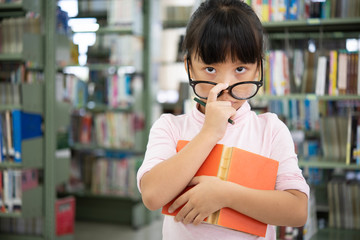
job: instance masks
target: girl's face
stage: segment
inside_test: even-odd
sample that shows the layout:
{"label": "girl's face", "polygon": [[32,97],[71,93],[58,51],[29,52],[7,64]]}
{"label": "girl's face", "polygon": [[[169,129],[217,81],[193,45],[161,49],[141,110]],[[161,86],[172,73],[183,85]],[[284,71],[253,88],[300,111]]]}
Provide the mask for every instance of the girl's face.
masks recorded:
{"label": "girl's face", "polygon": [[[245,64],[238,60],[233,62],[230,56],[228,56],[225,62],[221,63],[210,64],[206,64],[198,57],[191,56],[191,62],[189,63],[190,71],[190,76],[192,80],[197,81],[208,81],[216,83],[226,83],[230,86],[237,83],[247,81],[258,81],[259,74],[258,65],[257,63],[249,63]],[[223,101],[227,101],[231,102],[233,108],[239,109],[246,100],[239,100],[235,98],[230,95],[228,90],[224,90],[224,91],[218,98],[218,100]],[[204,107],[200,106],[200,111],[205,112]],[[186,59],[185,61],[185,66],[187,66]],[[202,99],[202,100],[206,102],[206,99]]]}

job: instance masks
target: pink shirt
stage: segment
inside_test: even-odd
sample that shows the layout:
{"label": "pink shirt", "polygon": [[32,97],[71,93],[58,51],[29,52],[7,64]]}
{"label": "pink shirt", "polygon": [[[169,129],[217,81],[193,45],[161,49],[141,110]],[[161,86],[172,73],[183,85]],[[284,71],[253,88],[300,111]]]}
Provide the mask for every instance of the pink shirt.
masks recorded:
{"label": "pink shirt", "polygon": [[[302,175],[301,169],[299,169],[297,157],[294,150],[294,144],[290,133],[287,127],[275,114],[267,113],[258,115],[252,111],[249,104],[245,102],[242,107],[238,109],[234,119],[235,125],[228,124],[227,130],[224,137],[217,143],[232,147],[236,147],[268,157],[279,161],[279,166],[275,189],[280,190],[295,189],[305,193],[309,196],[309,187]],[[177,116],[169,114],[163,114],[154,124],[151,129],[144,161],[138,172],[137,177],[138,188],[141,179],[144,174],[152,169],[152,167],[176,154],[176,145],[179,140],[191,140],[201,129],[206,116],[195,107],[191,113]],[[197,226],[190,224],[186,225],[175,222],[172,216],[165,216],[163,226],[163,240],[195,240],[204,239],[208,240],[215,239],[237,240],[242,239],[267,239],[276,240],[276,235],[275,226],[268,225],[266,237],[264,238],[204,223]]]}

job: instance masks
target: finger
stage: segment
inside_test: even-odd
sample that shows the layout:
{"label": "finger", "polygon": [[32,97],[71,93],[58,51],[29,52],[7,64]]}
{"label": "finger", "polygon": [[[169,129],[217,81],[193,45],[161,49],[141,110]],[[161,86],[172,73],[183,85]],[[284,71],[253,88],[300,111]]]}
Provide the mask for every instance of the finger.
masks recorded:
{"label": "finger", "polygon": [[200,223],[204,221],[205,217],[204,217],[200,214],[198,214],[194,219],[192,223],[195,225],[199,225]]}
{"label": "finger", "polygon": [[197,211],[196,212],[193,208],[185,217],[182,222],[185,224],[193,223],[194,219],[196,218],[198,214]]}
{"label": "finger", "polygon": [[228,84],[226,83],[219,83],[216,85],[210,90],[207,100],[208,104],[209,102],[213,102],[217,100],[217,97],[220,92],[228,87]]}
{"label": "finger", "polygon": [[175,221],[180,222],[184,221],[185,218],[192,210],[193,209],[191,205],[187,203],[188,204],[185,204],[175,217]]}
{"label": "finger", "polygon": [[175,211],[180,207],[184,205],[188,200],[186,193],[184,193],[184,194],[177,198],[169,208],[169,210],[168,208],[169,213],[173,213]]}

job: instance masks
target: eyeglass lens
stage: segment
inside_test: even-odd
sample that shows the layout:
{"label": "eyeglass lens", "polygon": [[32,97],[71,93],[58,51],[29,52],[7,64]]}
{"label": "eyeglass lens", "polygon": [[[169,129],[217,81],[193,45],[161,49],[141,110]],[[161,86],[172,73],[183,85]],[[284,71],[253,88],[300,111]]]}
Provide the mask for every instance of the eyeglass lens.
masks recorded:
{"label": "eyeglass lens", "polygon": [[[230,93],[233,97],[241,99],[246,99],[252,97],[257,92],[258,88],[257,84],[251,83],[246,83],[242,84],[236,85],[230,88]],[[214,86],[213,84],[207,83],[197,83],[194,88],[195,94],[200,97],[203,98],[207,98],[208,95],[210,91]]]}

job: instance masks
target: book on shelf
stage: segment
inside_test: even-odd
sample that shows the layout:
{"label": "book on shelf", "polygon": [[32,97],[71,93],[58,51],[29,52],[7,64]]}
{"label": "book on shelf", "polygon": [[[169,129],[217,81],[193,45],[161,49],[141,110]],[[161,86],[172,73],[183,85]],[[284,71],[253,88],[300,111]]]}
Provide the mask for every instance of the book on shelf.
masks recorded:
{"label": "book on shelf", "polygon": [[[266,79],[265,84],[265,94],[274,95],[285,95],[291,93],[303,93],[320,95],[329,95],[333,96],[349,94],[354,95],[359,95],[360,86],[358,69],[360,68],[359,53],[355,52],[347,52],[344,50],[329,50],[320,56],[318,52],[312,52],[296,49],[289,52],[282,50],[273,50],[266,53],[266,58],[270,62],[264,65],[264,70]],[[287,55],[295,55],[291,59]]]}
{"label": "book on shelf", "polygon": [[318,59],[316,77],[316,83],[315,94],[321,96],[325,95],[326,84],[327,74],[327,57],[325,56],[319,56]]}
{"label": "book on shelf", "polygon": [[[336,228],[351,229],[355,229],[360,230],[360,183],[353,178],[343,177],[336,177],[328,182],[327,185],[329,208],[329,227]],[[349,174],[354,174],[350,172]]]}
{"label": "book on shelf", "polygon": [[[239,184],[246,187],[264,190],[272,190],[275,188],[275,184],[277,173],[279,163],[275,160],[250,152],[234,147],[227,147],[221,144],[217,144],[206,159],[195,175],[196,176],[200,176],[204,175],[209,176],[216,176],[221,179]],[[228,208],[223,208],[209,216],[205,221],[206,223],[215,224],[224,227],[264,237],[266,234],[267,224],[261,222]],[[169,214],[168,209],[176,199],[174,199],[164,206],[162,209],[163,214],[175,216],[180,210],[180,208],[173,213]],[[177,146],[177,152],[179,152],[189,141],[179,140]]]}
{"label": "book on shelf", "polygon": [[[42,127],[43,119],[41,115],[39,114],[30,113],[24,112],[20,110],[12,110],[12,124],[14,151],[14,162],[22,162],[22,141],[40,137],[43,135]],[[39,150],[33,149],[37,152]]]}
{"label": "book on shelf", "polygon": [[12,133],[13,135],[12,126],[13,128],[11,116],[12,118],[12,116],[10,111],[0,112],[0,120],[2,131],[2,136],[0,136],[2,139],[2,144],[3,148],[1,149],[2,157],[2,161],[14,161],[14,151]]}
{"label": "book on shelf", "polygon": [[0,162],[3,161],[12,161],[20,163],[22,162],[22,145],[23,141],[29,140],[43,136],[42,128],[42,124],[43,120],[41,114],[30,113],[15,109],[16,110],[8,110],[0,113],[0,124],[1,132],[0,130],[1,145],[2,145]]}
{"label": "book on shelf", "polygon": [[107,77],[107,100],[108,106],[113,108],[124,107],[128,107],[132,105],[133,100],[131,86],[132,79],[132,75],[125,72],[119,71],[118,70],[117,74],[111,75]]}
{"label": "book on shelf", "polygon": [[350,17],[348,18],[356,17],[360,17],[360,6],[356,0],[340,1],[330,0],[324,1],[290,0],[247,0],[246,3],[254,8],[255,12],[259,16],[260,20],[264,22],[273,21],[296,20],[307,19],[314,19],[343,18]]}
{"label": "book on shelf", "polygon": [[136,187],[136,173],[139,166],[139,158],[125,153],[111,153],[107,151],[100,156],[97,154],[91,154],[79,151],[76,151],[74,157],[71,161],[71,171],[70,180],[66,187],[66,191],[73,192],[84,191],[100,195],[109,195],[127,197],[136,197],[137,192]]}
{"label": "book on shelf", "polygon": [[56,234],[57,236],[61,236],[74,233],[75,221],[75,197],[65,197],[67,198],[57,199],[55,203],[55,207],[56,229]]}
{"label": "book on shelf", "polygon": [[0,218],[0,232],[3,233],[18,234],[20,235],[27,234],[35,236],[41,236],[43,233],[44,228],[44,224],[43,217],[37,217],[35,218]]}
{"label": "book on shelf", "polygon": [[15,17],[5,18],[1,21],[0,26],[0,53],[13,54],[17,54],[22,53],[23,49],[23,37],[25,33],[36,34],[41,34],[41,25],[40,18],[39,14],[32,13],[27,15],[24,17]]}
{"label": "book on shelf", "polygon": [[351,110],[348,114],[347,123],[346,128],[344,128],[347,133],[345,148],[346,154],[345,160],[346,164],[360,164],[359,157],[359,153],[358,155],[360,144],[360,114],[357,112],[351,112]]}
{"label": "book on shelf", "polygon": [[141,0],[110,0],[108,4],[108,10],[107,12],[109,25],[119,27],[126,30],[131,30],[136,33],[142,33],[143,27],[143,20],[142,15],[143,4]]}
{"label": "book on shelf", "polygon": [[10,213],[13,212],[20,212],[22,204],[22,193],[25,191],[31,190],[39,185],[39,177],[38,170],[34,169],[17,170],[10,169],[4,170],[0,172],[1,181],[0,190],[0,212]]}

